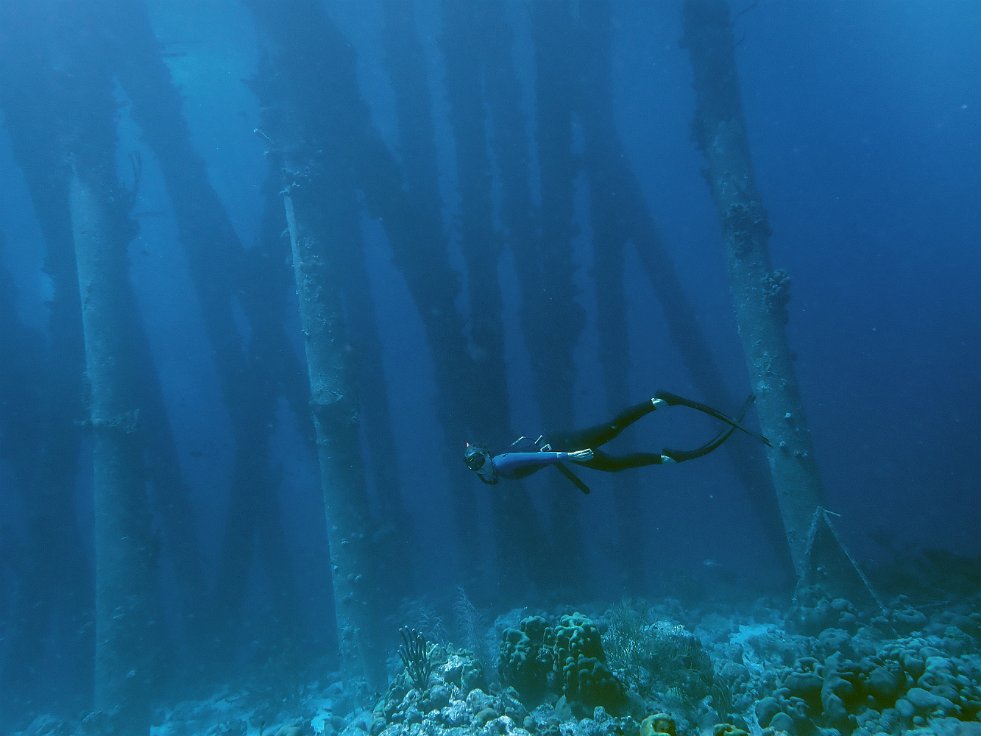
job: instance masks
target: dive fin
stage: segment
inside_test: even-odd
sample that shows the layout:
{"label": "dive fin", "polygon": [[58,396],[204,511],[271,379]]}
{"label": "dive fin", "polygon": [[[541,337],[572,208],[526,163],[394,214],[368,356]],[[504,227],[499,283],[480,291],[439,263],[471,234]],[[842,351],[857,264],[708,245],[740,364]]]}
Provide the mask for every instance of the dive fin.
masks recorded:
{"label": "dive fin", "polygon": [[[704,456],[716,449],[728,439],[736,429],[742,429],[739,424],[755,400],[755,396],[751,394],[746,399],[737,416],[736,420],[727,420],[728,427],[720,432],[705,444],[692,450],[680,450],[664,449],[663,454],[676,462],[683,462]],[[761,437],[769,447],[769,441]]]}
{"label": "dive fin", "polygon": [[721,412],[713,408],[699,402],[685,398],[669,392],[660,391],[656,393],[655,398],[664,400],[670,406],[680,405],[697,410],[719,420],[744,433],[759,440],[768,446],[772,446],[770,440],[762,434],[755,433],[739,424],[747,408],[755,400],[755,396],[751,394],[738,419],[732,419]]}

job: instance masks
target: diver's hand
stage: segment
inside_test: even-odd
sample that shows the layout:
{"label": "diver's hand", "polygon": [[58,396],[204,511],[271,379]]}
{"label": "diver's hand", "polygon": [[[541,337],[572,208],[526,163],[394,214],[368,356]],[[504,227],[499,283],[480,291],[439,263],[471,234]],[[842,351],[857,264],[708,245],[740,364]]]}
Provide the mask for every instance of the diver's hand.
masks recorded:
{"label": "diver's hand", "polygon": [[567,458],[575,462],[587,462],[592,459],[594,454],[592,449],[585,449],[567,453]]}

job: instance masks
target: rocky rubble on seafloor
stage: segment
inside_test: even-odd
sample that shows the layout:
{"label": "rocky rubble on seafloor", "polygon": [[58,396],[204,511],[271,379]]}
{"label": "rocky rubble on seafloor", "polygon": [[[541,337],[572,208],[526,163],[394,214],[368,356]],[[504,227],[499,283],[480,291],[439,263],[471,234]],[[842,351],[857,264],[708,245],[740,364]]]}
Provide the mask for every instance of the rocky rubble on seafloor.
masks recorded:
{"label": "rocky rubble on seafloor", "polygon": [[[751,610],[686,608],[676,601],[625,601],[613,606],[586,605],[553,611],[514,610],[498,617],[480,638],[494,646],[493,654],[471,640],[469,647],[419,631],[403,635],[403,649],[390,658],[390,679],[384,694],[370,696],[363,682],[336,678],[328,685],[305,683],[292,700],[272,701],[253,690],[182,705],[163,711],[151,736],[648,736],[871,736],[898,735],[981,736],[981,596],[929,607],[898,597],[882,610],[864,611],[842,598],[802,596],[790,610],[759,600]],[[44,715],[14,736],[109,736],[112,719],[95,712],[74,723]]]}
{"label": "rocky rubble on seafloor", "polygon": [[[477,660],[465,651],[433,647],[438,660],[425,687],[417,688],[400,676],[373,711],[369,736],[428,736],[439,734],[598,736],[605,734],[652,736],[656,734],[754,734],[798,736],[877,736],[881,734],[939,733],[954,736],[981,736],[981,651],[981,610],[969,605],[926,613],[899,597],[890,608],[870,615],[843,599],[819,598],[794,607],[786,617],[762,607],[751,616],[686,613],[677,605],[622,604],[591,617],[574,611],[550,620],[547,616],[505,616],[497,672],[485,672]],[[652,731],[650,724],[655,715],[665,718],[656,722],[667,731]]]}

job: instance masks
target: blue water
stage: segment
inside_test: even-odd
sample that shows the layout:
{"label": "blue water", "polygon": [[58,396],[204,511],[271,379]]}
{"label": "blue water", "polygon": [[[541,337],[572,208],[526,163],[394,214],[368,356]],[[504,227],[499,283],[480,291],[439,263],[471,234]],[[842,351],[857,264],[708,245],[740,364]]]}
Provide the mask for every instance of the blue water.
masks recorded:
{"label": "blue water", "polygon": [[[939,550],[953,585],[975,570],[981,552],[978,450],[981,445],[981,103],[981,4],[968,0],[887,2],[741,0],[732,4],[738,75],[757,183],[772,226],[771,262],[792,276],[787,331],[829,510],[848,549],[885,587],[926,550]],[[544,472],[522,483],[508,512],[552,518],[555,508],[572,506],[583,530],[571,576],[581,588],[528,592],[527,606],[559,594],[563,601],[676,592],[706,596],[790,592],[785,552],[736,478],[730,458],[721,452],[681,467],[634,470],[642,539],[619,540],[614,501],[623,477],[590,476],[591,496],[547,482]],[[622,147],[732,396],[743,397],[750,388],[729,295],[719,225],[690,129],[694,106],[688,51],[681,47],[681,2],[614,2],[611,93]],[[483,605],[507,595],[508,574],[489,563],[490,488],[443,465],[443,445],[462,449],[466,437],[445,437],[436,410],[440,395],[420,318],[379,223],[364,216],[363,229],[404,502],[415,529],[413,595],[445,603],[461,585]],[[217,575],[223,541],[235,447],[213,355],[159,167],[118,87],[120,176],[129,180],[129,153],[140,152],[144,169],[134,213],[141,226],[129,249],[130,272],[193,509],[193,526],[207,580]],[[188,2],[147,2],[173,80],[181,90],[192,141],[243,245],[253,249],[259,240],[267,168],[256,96],[247,84],[259,60],[252,18],[244,4],[221,0]],[[260,542],[248,564],[249,603],[233,624],[240,662],[252,668],[280,646],[270,579],[289,578],[295,586],[299,630],[310,661],[332,657],[330,564],[315,452],[284,398],[267,432],[287,569],[273,569]],[[50,581],[26,578],[34,539],[13,452],[29,452],[15,435],[36,406],[22,388],[25,375],[0,368],[0,670],[8,684],[26,667],[26,684],[0,714],[16,720],[47,711],[76,716],[89,700],[88,663],[64,668],[62,644],[90,624],[90,611],[54,610],[29,663],[12,661],[24,598]],[[624,280],[630,355],[601,355],[592,259],[604,240],[590,220],[586,181],[576,179],[575,285],[588,319],[576,349],[575,419],[584,425],[601,421],[622,407],[607,405],[602,380],[603,361],[627,361],[630,395],[641,401],[661,389],[701,399],[635,253],[628,248]],[[45,271],[46,244],[13,137],[0,127],[0,262],[8,278],[0,360],[28,371],[59,351],[47,331],[53,284]],[[382,139],[397,152],[399,128],[382,42],[383,2],[327,3],[327,12],[357,54],[358,84]],[[441,51],[440,3],[418,0],[417,21],[430,87],[442,214],[452,261],[460,268],[459,190]],[[511,424],[484,441],[499,444],[544,430],[525,344],[512,255],[504,248],[500,262]],[[678,410],[646,419],[619,442],[631,449],[698,444],[716,429],[703,418]],[[534,123],[535,60],[528,2],[501,2],[510,19],[527,126]],[[91,445],[83,436],[72,495],[79,545],[72,553],[93,570]],[[474,495],[481,535],[469,549],[456,547],[452,495]],[[189,612],[175,599],[179,588],[165,550],[159,578],[168,624],[178,632]],[[303,347],[291,293],[286,326],[298,358]],[[623,579],[624,549],[642,555],[639,578]],[[2,0],[7,21],[29,23],[19,0]],[[762,463],[760,449],[738,433],[730,441]],[[284,236],[277,264],[288,269],[289,248]],[[468,577],[468,558],[479,558],[480,578]],[[946,580],[934,568],[929,584],[942,591]],[[253,338],[241,312],[236,316],[245,342]]]}

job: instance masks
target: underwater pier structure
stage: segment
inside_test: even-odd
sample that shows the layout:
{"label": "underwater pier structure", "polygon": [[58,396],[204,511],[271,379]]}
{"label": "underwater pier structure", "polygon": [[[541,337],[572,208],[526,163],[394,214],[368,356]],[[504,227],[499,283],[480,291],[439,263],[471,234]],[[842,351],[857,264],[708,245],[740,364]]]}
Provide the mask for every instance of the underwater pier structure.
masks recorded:
{"label": "underwater pier structure", "polygon": [[695,139],[707,163],[705,174],[722,227],[733,306],[763,434],[773,443],[767,453],[773,484],[798,585],[818,585],[830,592],[858,592],[881,608],[877,595],[833,528],[824,504],[824,491],[804,410],[786,332],[790,279],[788,272],[772,267],[768,244],[771,232],[761,194],[756,185],[739,88],[732,27],[726,0],[685,0],[683,44],[689,52],[697,105],[692,126]]}
{"label": "underwater pier structure", "polygon": [[[871,343],[843,289],[869,308],[866,275],[853,265],[828,278],[818,260],[867,255],[848,241],[854,221],[827,222],[820,253],[804,248],[823,195],[840,195],[842,134],[803,106],[813,93],[792,64],[813,64],[807,82],[839,94],[823,64],[840,60],[836,23],[872,13],[705,0],[668,4],[603,0],[376,0],[364,3],[252,0],[182,5],[136,0],[10,0],[0,3],[0,592],[0,721],[13,736],[203,733],[226,736],[747,736],[751,733],[981,736],[981,616],[972,447],[976,370],[969,323],[922,307],[921,337],[936,333],[942,349],[910,346],[900,369],[888,342]],[[472,443],[506,451],[516,436],[583,426],[630,404],[654,417],[614,441],[654,463],[702,455],[668,451],[713,428],[710,460],[613,474],[594,464],[577,491],[552,468],[535,477],[475,476],[461,455]],[[726,409],[751,390],[767,448],[688,411],[662,412],[648,397],[673,390]],[[892,398],[917,380],[941,396],[913,426]],[[906,268],[922,242],[893,237],[877,265]],[[974,197],[952,149],[949,187],[932,192],[949,212],[951,194]],[[868,176],[907,170],[906,141],[876,148],[891,164]],[[869,228],[897,224],[887,196],[876,222],[854,188]],[[807,301],[822,307],[791,311],[788,262]],[[883,293],[904,308],[909,284],[883,279]],[[932,463],[910,463],[915,442],[930,447]],[[806,181],[794,165],[832,166]],[[895,75],[893,57],[863,72]],[[891,309],[894,327],[910,327],[903,309]],[[951,146],[953,119],[934,143]],[[862,41],[886,41],[856,22]],[[885,115],[878,136],[902,127]],[[957,53],[976,53],[971,32]],[[972,146],[973,120],[957,145]],[[576,447],[604,445],[598,432]]]}

